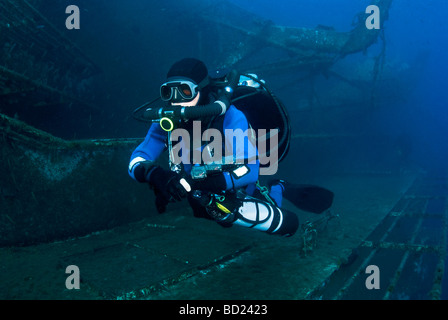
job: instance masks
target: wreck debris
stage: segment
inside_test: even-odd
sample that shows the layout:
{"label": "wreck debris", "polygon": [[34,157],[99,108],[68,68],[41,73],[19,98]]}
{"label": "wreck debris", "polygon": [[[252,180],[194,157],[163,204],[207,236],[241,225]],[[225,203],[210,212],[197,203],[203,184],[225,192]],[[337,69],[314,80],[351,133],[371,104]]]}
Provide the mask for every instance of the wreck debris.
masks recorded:
{"label": "wreck debris", "polygon": [[[159,19],[169,21],[165,27],[168,34],[179,34],[179,27],[191,30],[193,54],[202,57],[213,67],[226,67],[233,66],[242,71],[260,72],[264,75],[271,73],[279,74],[300,71],[307,81],[317,75],[333,76],[336,72],[329,70],[337,61],[350,54],[363,51],[380,39],[392,0],[372,0],[371,4],[380,7],[382,25],[380,30],[368,30],[365,26],[365,13],[360,11],[352,31],[340,32],[330,27],[302,28],[279,26],[226,1],[192,0],[179,2],[167,9],[165,4],[150,3]],[[72,137],[73,133],[64,134],[62,129],[47,126],[46,119],[38,118],[42,109],[51,114],[54,110],[64,110],[67,130],[92,132],[106,121],[104,113],[88,101],[103,101],[91,91],[93,86],[103,82],[97,78],[101,70],[80,48],[62,33],[64,26],[55,27],[43,11],[48,7],[45,1],[37,0],[19,1],[5,0],[0,3],[0,19],[6,22],[0,25],[0,96],[1,112],[10,116],[16,115],[29,123],[59,136]],[[272,47],[282,53],[279,57],[254,60],[252,54]],[[375,65],[375,82],[384,62],[384,54]],[[372,102],[377,100],[372,85],[369,94]],[[160,51],[168,49],[164,43],[159,43]],[[154,27],[150,19],[144,27]],[[57,4],[59,10],[64,14],[63,5]],[[96,53],[101,56],[101,49]]]}
{"label": "wreck debris", "polygon": [[[1,162],[9,164],[0,168],[1,177],[0,186],[4,207],[2,213],[6,222],[0,229],[0,245],[23,244],[57,239],[61,237],[82,234],[123,223],[147,214],[148,191],[138,187],[127,175],[126,169],[130,154],[141,139],[119,139],[71,141],[61,139],[42,131],[35,129],[12,117],[17,112],[14,108],[24,105],[46,107],[60,104],[68,107],[75,103],[94,108],[78,98],[80,84],[99,73],[98,67],[67,39],[40,13],[26,1],[3,0],[0,4],[0,18],[7,22],[0,25],[0,102],[2,107],[11,106],[13,111],[10,117],[0,114],[0,138],[3,142],[0,147]],[[203,2],[200,16],[202,27],[209,25],[216,29],[225,29],[216,46],[210,49],[217,61],[256,70],[283,72],[297,67],[310,73],[302,79],[308,80],[324,71],[351,86],[354,82],[328,70],[336,61],[349,54],[363,51],[375,42],[383,31],[367,30],[360,18],[352,32],[342,33],[330,28],[319,27],[314,29],[282,27],[255,17],[251,19],[236,19],[240,15],[248,15],[226,2],[204,1],[192,1],[196,3]],[[288,57],[282,60],[251,66],[245,63],[252,53],[268,46],[283,50]],[[293,136],[302,142],[318,138],[334,145],[330,140],[346,134],[307,134]],[[373,0],[381,9],[383,24],[386,19],[392,0]],[[380,72],[385,58],[382,54],[375,64],[375,72]],[[203,32],[204,42],[199,45],[207,48],[205,36]],[[310,100],[312,106],[316,94]],[[91,115],[88,122],[90,127],[92,119]],[[231,16],[226,10],[232,10]]]}
{"label": "wreck debris", "polygon": [[340,59],[350,54],[363,51],[376,42],[383,29],[384,23],[387,19],[392,0],[374,0],[370,3],[379,7],[381,15],[381,25],[380,30],[370,30],[365,27],[365,12],[359,13],[355,27],[349,32],[339,32],[332,28],[317,27],[313,29],[292,27],[278,26],[268,21],[258,21],[249,27],[242,27],[227,19],[230,12],[235,11],[235,7],[223,1],[218,5],[212,5],[205,11],[201,17],[210,22],[238,32],[246,41],[239,42],[238,50],[232,49],[224,66],[228,67],[242,61],[255,51],[267,46],[276,47],[286,51],[289,56],[287,60],[266,66],[257,66],[262,70],[267,69],[271,70],[280,68],[284,63],[286,69],[292,66],[301,67],[307,67],[330,66]]}
{"label": "wreck debris", "polygon": [[0,166],[0,220],[0,246],[23,245],[57,240],[89,233],[140,219],[151,213],[147,205],[153,194],[146,188],[139,188],[127,175],[126,169],[129,155],[139,142],[137,139],[123,139],[66,141],[29,126],[23,122],[0,114],[0,160],[4,165]]}
{"label": "wreck debris", "polygon": [[55,27],[37,10],[27,1],[1,0],[0,5],[0,56],[0,102],[3,113],[11,114],[12,110],[16,113],[26,107],[53,105],[54,104],[66,105],[75,102],[89,108],[95,107],[83,101],[79,98],[86,95],[86,88],[83,84],[100,71],[96,64],[92,61],[71,41],[66,37]]}

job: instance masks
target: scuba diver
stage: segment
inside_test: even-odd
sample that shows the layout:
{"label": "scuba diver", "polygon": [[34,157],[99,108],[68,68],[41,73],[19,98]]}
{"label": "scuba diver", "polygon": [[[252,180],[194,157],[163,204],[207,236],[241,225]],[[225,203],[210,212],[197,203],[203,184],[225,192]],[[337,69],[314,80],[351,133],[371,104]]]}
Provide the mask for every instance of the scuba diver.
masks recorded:
{"label": "scuba diver", "polygon": [[[133,151],[128,168],[129,176],[141,183],[148,183],[155,193],[155,204],[159,213],[163,213],[170,202],[177,202],[187,198],[195,217],[214,220],[224,227],[238,225],[259,230],[271,234],[291,236],[297,231],[299,224],[298,217],[293,213],[281,208],[283,197],[289,199],[301,209],[321,214],[332,205],[333,192],[315,186],[290,184],[282,180],[274,180],[269,183],[269,188],[260,186],[258,182],[260,169],[260,156],[251,130],[253,122],[258,121],[249,118],[248,113],[240,110],[246,108],[245,102],[249,101],[251,105],[257,104],[256,96],[261,97],[260,93],[274,105],[279,105],[278,100],[264,87],[264,82],[250,74],[245,76],[239,74],[234,70],[223,75],[218,70],[212,77],[203,62],[193,58],[185,58],[173,64],[167,74],[167,78],[160,88],[160,96],[156,101],[162,100],[165,105],[157,108],[149,107],[154,101],[139,107],[134,113],[146,108],[143,121],[153,121],[143,142]],[[222,135],[223,140],[215,149],[203,143],[202,139],[211,128]],[[289,124],[286,112],[283,107],[281,118],[285,123],[286,139],[280,140],[280,159],[284,156],[289,148]],[[171,168],[166,169],[155,162],[168,147]],[[226,134],[230,130],[239,130],[243,133],[243,142]],[[217,161],[206,161],[207,156],[212,159],[215,154],[227,156]],[[271,118],[259,111],[250,113],[258,117]],[[173,148],[172,141],[180,141]],[[218,141],[215,134],[212,142]],[[175,154],[179,159],[174,162]],[[198,162],[196,155],[201,155]],[[210,137],[204,140],[212,141]]]}

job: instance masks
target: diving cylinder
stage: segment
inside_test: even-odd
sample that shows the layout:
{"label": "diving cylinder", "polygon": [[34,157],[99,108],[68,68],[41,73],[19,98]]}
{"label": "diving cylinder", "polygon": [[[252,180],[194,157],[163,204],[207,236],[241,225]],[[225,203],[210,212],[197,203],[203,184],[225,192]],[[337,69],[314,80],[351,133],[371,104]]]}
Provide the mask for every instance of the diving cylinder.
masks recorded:
{"label": "diving cylinder", "polygon": [[297,216],[293,213],[283,209],[281,209],[267,202],[249,197],[243,200],[241,205],[235,214],[233,224],[255,229],[266,232],[270,234],[275,234],[287,236],[292,236],[297,231],[299,224]]}

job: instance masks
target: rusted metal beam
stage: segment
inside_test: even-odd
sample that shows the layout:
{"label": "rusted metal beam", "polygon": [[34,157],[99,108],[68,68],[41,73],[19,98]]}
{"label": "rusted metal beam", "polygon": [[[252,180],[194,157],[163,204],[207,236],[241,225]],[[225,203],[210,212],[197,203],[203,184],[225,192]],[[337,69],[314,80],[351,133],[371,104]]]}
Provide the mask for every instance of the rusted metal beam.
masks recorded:
{"label": "rusted metal beam", "polygon": [[[217,19],[218,15],[214,14],[213,10],[202,13],[201,18],[211,23],[221,25],[240,34],[243,38],[252,39],[252,41],[243,41],[235,52],[229,54],[225,63],[228,66],[237,63],[245,58],[254,51],[265,46],[270,46],[282,49],[291,54],[291,59],[285,62],[286,65],[293,63],[297,66],[312,66],[326,64],[331,65],[340,58],[352,53],[361,52],[376,42],[385,22],[388,18],[392,0],[372,0],[371,4],[377,6],[380,10],[381,26],[380,30],[370,30],[366,28],[365,21],[366,15],[363,11],[358,14],[358,21],[355,27],[349,32],[340,32],[330,28],[313,28],[315,29],[279,26],[271,22],[262,20],[250,27],[238,25],[227,19]],[[222,10],[226,3],[221,3],[219,11]]]}

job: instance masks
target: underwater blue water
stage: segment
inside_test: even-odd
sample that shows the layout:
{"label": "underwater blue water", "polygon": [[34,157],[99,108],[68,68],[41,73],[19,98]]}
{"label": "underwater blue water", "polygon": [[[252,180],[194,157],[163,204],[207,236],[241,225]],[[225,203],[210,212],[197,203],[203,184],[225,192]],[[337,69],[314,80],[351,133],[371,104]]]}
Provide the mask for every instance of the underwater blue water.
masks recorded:
{"label": "underwater blue water", "polygon": [[[387,45],[386,59],[411,65],[417,59],[422,56],[428,57],[422,68],[416,68],[417,74],[412,74],[417,80],[417,85],[409,96],[403,97],[403,101],[396,103],[401,105],[393,105],[387,106],[388,112],[378,115],[377,125],[392,132],[405,133],[411,137],[414,145],[413,155],[416,162],[424,166],[438,169],[446,167],[448,152],[448,93],[446,82],[448,71],[447,57],[448,43],[448,26],[446,22],[446,13],[448,9],[448,2],[443,0],[419,1],[393,0],[389,18],[384,27]],[[315,27],[319,25],[333,26],[337,31],[349,31],[354,16],[365,9],[371,2],[367,0],[359,1],[346,0],[342,1],[326,0],[277,1],[263,0],[229,0],[235,4],[247,10],[255,13],[280,25],[300,27]],[[370,53],[375,48],[369,48]]]}
{"label": "underwater blue water", "polygon": [[409,114],[403,115],[404,125],[413,134],[413,138],[420,147],[422,151],[417,155],[421,161],[429,165],[433,164],[446,167],[448,147],[448,94],[446,88],[446,77],[448,70],[446,52],[448,45],[447,27],[444,14],[448,11],[448,3],[444,1],[408,1],[398,0],[393,3],[390,20],[387,25],[388,49],[388,57],[400,57],[404,60],[413,58],[422,53],[428,53],[428,61],[418,76],[419,82],[412,95],[408,97],[404,103],[409,110]]}

